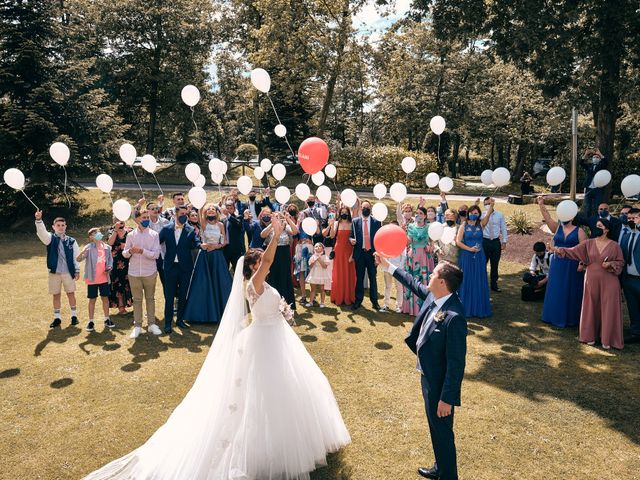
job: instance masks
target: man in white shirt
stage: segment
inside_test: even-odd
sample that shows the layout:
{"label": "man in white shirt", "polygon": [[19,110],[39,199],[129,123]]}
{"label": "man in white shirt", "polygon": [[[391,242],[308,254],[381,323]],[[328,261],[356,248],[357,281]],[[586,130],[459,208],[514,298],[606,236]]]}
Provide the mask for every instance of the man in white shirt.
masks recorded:
{"label": "man in white shirt", "polygon": [[627,215],[627,226],[631,227],[622,240],[620,245],[623,252],[625,263],[622,275],[622,284],[625,298],[629,312],[630,322],[630,337],[624,339],[625,343],[640,343],[640,209],[636,208],[631,208]]}
{"label": "man in white shirt", "polygon": [[[149,213],[149,217],[150,223],[149,228],[159,234],[163,227],[171,222],[165,218],[160,214],[161,210],[160,204],[152,202],[147,204],[147,209]],[[164,277],[163,260],[166,247],[161,243],[160,250],[160,255],[156,261],[157,271],[162,285],[164,286]]]}
{"label": "man in white shirt", "polygon": [[[501,257],[501,253],[506,247],[508,236],[505,218],[501,212],[494,210],[488,222],[483,230],[483,249],[486,257],[486,261],[490,263],[490,281],[491,289],[495,292],[501,292],[498,286],[499,268],[499,262]],[[483,212],[481,218],[484,218],[491,204],[491,197],[484,198],[484,208],[485,212]]]}

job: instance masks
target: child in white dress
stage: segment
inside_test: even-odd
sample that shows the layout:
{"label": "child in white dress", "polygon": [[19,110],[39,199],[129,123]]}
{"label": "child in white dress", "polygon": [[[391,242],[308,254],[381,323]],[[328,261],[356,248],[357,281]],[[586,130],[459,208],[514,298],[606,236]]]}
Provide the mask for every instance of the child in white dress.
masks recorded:
{"label": "child in white dress", "polygon": [[316,290],[319,290],[321,302],[319,306],[323,309],[325,300],[325,291],[324,286],[330,275],[328,268],[330,260],[325,253],[324,245],[320,242],[319,242],[314,245],[314,253],[309,260],[309,265],[310,269],[306,280],[310,285],[310,302],[304,305],[308,307],[312,306],[315,300]]}

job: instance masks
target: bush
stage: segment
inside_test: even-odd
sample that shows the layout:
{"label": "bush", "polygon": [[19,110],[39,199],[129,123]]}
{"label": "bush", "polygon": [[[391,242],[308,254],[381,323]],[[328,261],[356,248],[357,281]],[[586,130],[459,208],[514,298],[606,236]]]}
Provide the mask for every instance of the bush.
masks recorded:
{"label": "bush", "polygon": [[[396,181],[400,181],[410,188],[422,190],[426,189],[424,178],[429,172],[436,171],[437,165],[435,157],[429,153],[410,151],[400,147],[386,146],[370,146],[368,147],[349,147],[333,151],[330,160],[337,168],[336,182],[346,186],[371,187],[378,183],[383,183],[388,186]],[[416,169],[410,175],[405,174],[400,165],[403,158],[408,156],[415,158],[417,164]]]}
{"label": "bush", "polygon": [[531,235],[533,227],[533,223],[529,216],[525,212],[521,210],[517,210],[507,219],[507,224],[510,230],[517,234],[524,235]]}
{"label": "bush", "polygon": [[241,144],[236,148],[235,153],[239,160],[245,161],[249,161],[253,157],[258,154],[258,150],[256,146],[252,144]]}

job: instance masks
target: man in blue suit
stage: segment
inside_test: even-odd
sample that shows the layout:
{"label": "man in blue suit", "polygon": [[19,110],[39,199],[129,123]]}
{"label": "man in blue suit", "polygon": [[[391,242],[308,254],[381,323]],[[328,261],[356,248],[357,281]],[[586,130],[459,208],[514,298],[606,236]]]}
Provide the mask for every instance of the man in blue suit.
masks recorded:
{"label": "man in blue suit", "polygon": [[187,208],[183,206],[176,206],[176,212],[174,220],[160,230],[159,239],[160,243],[165,245],[166,250],[163,264],[165,280],[164,285],[165,307],[165,333],[172,333],[174,299],[177,291],[178,303],[176,325],[181,328],[190,328],[183,320],[183,315],[185,307],[187,292],[194,265],[191,250],[200,248],[201,243],[192,226],[188,224]]}
{"label": "man in blue suit", "polygon": [[625,264],[621,278],[624,293],[630,317],[630,336],[625,339],[625,343],[636,343],[640,342],[640,209],[636,208],[631,208],[627,215],[627,225],[629,229],[622,238],[620,245],[624,256]]}
{"label": "man in blue suit", "polygon": [[438,264],[432,274],[428,286],[424,286],[409,273],[392,265],[386,258],[378,255],[381,265],[407,288],[424,301],[411,330],[405,341],[409,347],[417,356],[417,369],[421,374],[421,385],[435,459],[434,465],[429,468],[419,467],[418,474],[425,478],[445,480],[458,480],[455,443],[453,428],[454,406],[460,406],[461,387],[465,366],[467,325],[462,304],[457,294],[463,275],[458,267],[446,261]]}
{"label": "man in blue suit", "polygon": [[228,267],[235,269],[238,259],[245,254],[245,249],[244,232],[245,234],[244,224],[240,215],[236,215],[234,202],[230,199],[225,200],[225,208],[224,212],[226,216],[224,223],[228,241],[223,250],[223,253]]}
{"label": "man in blue suit", "polygon": [[587,217],[580,213],[576,216],[576,222],[578,226],[587,226],[590,230],[590,238],[598,238],[601,234],[596,225],[600,219],[606,219],[611,222],[612,234],[612,239],[617,240],[613,235],[620,233],[621,223],[618,218],[611,216],[608,203],[600,203],[597,208],[597,214]]}
{"label": "man in blue suit", "polygon": [[368,275],[369,281],[369,292],[372,305],[375,310],[379,310],[376,275],[377,271],[374,256],[375,251],[374,244],[374,238],[377,232],[381,227],[381,223],[377,220],[371,217],[371,203],[365,200],[361,205],[361,209],[362,215],[353,219],[350,239],[351,243],[354,247],[352,256],[355,263],[356,271],[356,280],[355,301],[351,310],[357,310],[361,305],[364,295],[364,279],[365,271]]}

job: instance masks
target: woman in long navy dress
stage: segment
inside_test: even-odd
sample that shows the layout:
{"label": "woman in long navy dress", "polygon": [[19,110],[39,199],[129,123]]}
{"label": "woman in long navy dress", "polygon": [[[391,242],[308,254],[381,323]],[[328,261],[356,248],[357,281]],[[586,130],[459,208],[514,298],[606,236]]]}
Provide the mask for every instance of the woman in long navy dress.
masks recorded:
{"label": "woman in long navy dress", "polygon": [[227,241],[224,224],[219,221],[220,216],[214,204],[208,204],[200,211],[200,235],[203,247],[198,253],[189,287],[187,301],[184,314],[184,319],[191,322],[206,323],[219,323],[225,308],[231,290],[232,280],[222,251]]}
{"label": "woman in long navy dress", "polygon": [[[583,268],[579,268],[579,261],[554,256],[551,262],[544,302],[542,317],[542,321],[561,328],[579,326],[583,296],[584,276]],[[545,206],[543,197],[539,197],[538,202],[544,219],[551,231],[556,233],[553,238],[554,247],[571,248],[587,240],[586,234],[578,227],[569,222],[558,222],[552,219]]]}
{"label": "woman in long navy dress", "polygon": [[459,248],[459,265],[463,272],[463,280],[459,292],[459,297],[463,304],[465,316],[481,318],[488,317],[492,315],[489,293],[489,286],[487,276],[485,255],[482,247],[483,241],[483,229],[493,212],[493,200],[485,218],[480,219],[481,213],[480,209],[476,204],[469,208],[466,222],[461,225],[457,233],[456,243]]}

